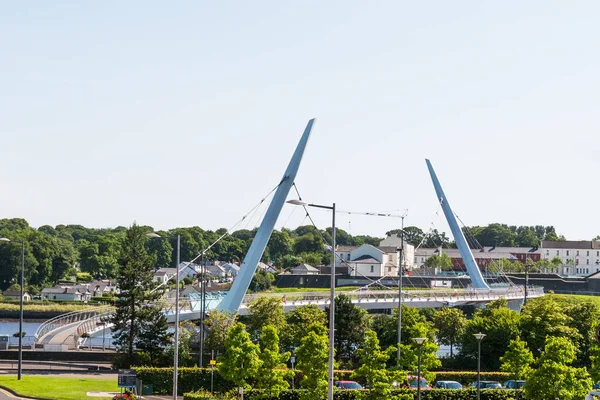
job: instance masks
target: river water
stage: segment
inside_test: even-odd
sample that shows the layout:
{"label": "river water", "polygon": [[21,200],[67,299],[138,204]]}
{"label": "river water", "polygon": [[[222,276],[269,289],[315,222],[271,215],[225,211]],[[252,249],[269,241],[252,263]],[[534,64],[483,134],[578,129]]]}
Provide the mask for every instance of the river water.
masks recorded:
{"label": "river water", "polygon": [[[0,335],[7,335],[11,336],[19,331],[19,320],[0,320]],[[29,320],[23,322],[23,330],[26,336],[33,336],[43,321],[33,321]]]}

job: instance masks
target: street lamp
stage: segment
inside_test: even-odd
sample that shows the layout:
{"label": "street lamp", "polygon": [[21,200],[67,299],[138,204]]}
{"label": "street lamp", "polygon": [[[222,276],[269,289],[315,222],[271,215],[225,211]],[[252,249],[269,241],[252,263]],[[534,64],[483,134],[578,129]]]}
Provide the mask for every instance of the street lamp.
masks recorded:
{"label": "street lamp", "polygon": [[426,340],[426,338],[413,338],[413,341],[417,344],[418,350],[418,360],[417,381],[417,400],[421,400],[421,380],[420,382],[421,376],[421,350],[423,345]]}
{"label": "street lamp", "polygon": [[476,338],[478,342],[478,353],[477,374],[477,400],[480,400],[480,384],[481,386],[480,377],[480,372],[481,350],[481,342],[486,335],[480,332],[481,333],[474,334],[472,335]]}
{"label": "street lamp", "polygon": [[333,400],[334,366],[334,333],[335,301],[335,277],[336,251],[336,239],[335,216],[336,205],[334,202],[331,206],[312,204],[299,200],[288,200],[287,203],[294,205],[298,205],[332,210],[332,247],[331,249],[332,255],[330,279],[330,315],[329,338],[329,355],[328,378],[328,400]]}
{"label": "street lamp", "polygon": [[397,366],[400,367],[401,361],[401,337],[402,323],[402,302],[403,274],[404,262],[403,264],[404,256],[404,219],[406,215],[406,211],[401,217],[402,221],[401,226],[401,245],[399,255],[399,269],[398,292],[399,297],[398,314],[397,341],[398,345],[397,354]]}
{"label": "street lamp", "polygon": [[524,296],[524,300],[523,305],[525,306],[527,303],[528,292],[529,280],[529,269],[531,266],[531,259],[527,257],[525,265],[525,283]]}
{"label": "street lamp", "polygon": [[24,267],[25,245],[25,241],[12,240],[5,238],[0,238],[0,241],[6,242],[21,243],[22,248],[21,257],[20,287],[20,306],[19,329],[18,354],[18,380],[21,380],[22,372],[22,349],[23,327],[23,306],[24,284]]}
{"label": "street lamp", "polygon": [[[174,360],[173,383],[173,399],[177,400],[178,376],[178,369],[179,325],[179,301],[180,281],[179,277],[180,269],[179,271],[180,259],[180,236],[178,233],[177,238],[176,265],[176,288],[175,311],[175,323],[174,346]],[[149,233],[145,236],[152,238],[161,238],[161,236],[156,233]]]}

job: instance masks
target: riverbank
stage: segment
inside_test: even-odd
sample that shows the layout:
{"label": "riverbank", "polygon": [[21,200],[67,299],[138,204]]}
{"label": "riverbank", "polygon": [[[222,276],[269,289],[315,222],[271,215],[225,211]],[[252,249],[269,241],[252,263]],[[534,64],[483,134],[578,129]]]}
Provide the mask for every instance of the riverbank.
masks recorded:
{"label": "riverbank", "polygon": [[[28,302],[23,304],[23,318],[29,320],[46,320],[65,313],[76,311],[81,311],[86,309],[96,307],[86,304],[66,304],[43,302]],[[0,319],[20,319],[20,308],[19,304],[9,303],[0,303]]]}

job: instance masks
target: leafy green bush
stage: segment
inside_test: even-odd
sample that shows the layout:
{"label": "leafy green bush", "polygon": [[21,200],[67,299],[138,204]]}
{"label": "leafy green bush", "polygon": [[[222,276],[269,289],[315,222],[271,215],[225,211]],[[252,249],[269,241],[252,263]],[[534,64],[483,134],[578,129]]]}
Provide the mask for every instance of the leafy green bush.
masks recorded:
{"label": "leafy green bush", "polygon": [[[178,369],[178,394],[191,393],[203,388],[206,389],[210,388],[211,376],[211,368],[186,367],[182,367]],[[171,394],[173,385],[173,368],[134,367],[137,373],[137,377],[145,384],[152,384],[154,394]],[[225,392],[232,389],[232,384],[225,380],[215,369],[214,373],[213,386],[215,392]]]}

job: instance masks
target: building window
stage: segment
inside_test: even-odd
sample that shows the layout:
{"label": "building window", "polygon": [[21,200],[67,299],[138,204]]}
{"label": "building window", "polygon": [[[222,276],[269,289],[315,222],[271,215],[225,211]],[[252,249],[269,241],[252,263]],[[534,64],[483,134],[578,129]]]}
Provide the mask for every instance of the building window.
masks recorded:
{"label": "building window", "polygon": [[559,250],[557,250],[556,253],[557,257],[559,254]]}
{"label": "building window", "polygon": [[546,250],[546,255],[549,255],[549,250]]}
{"label": "building window", "polygon": [[569,256],[569,250],[566,251],[566,256]]}
{"label": "building window", "polygon": [[586,256],[589,256],[589,251],[586,251]]}
{"label": "building window", "polygon": [[391,272],[392,268],[393,267],[388,267],[388,272]]}
{"label": "building window", "polygon": [[373,273],[374,271],[374,267],[372,264],[370,267],[370,272]]}
{"label": "building window", "polygon": [[589,265],[589,259],[586,259],[586,264]]}
{"label": "building window", "polygon": [[579,256],[579,251],[576,251],[576,256]]}

